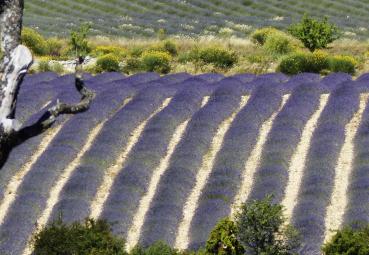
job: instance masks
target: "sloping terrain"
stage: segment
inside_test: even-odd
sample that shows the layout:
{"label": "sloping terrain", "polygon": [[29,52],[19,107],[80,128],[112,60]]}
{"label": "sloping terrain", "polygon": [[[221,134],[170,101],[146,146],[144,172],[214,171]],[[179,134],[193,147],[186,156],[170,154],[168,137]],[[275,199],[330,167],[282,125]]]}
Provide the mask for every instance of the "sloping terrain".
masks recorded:
{"label": "sloping terrain", "polygon": [[[301,254],[318,255],[320,244],[336,229],[357,220],[369,222],[369,176],[367,156],[369,152],[369,103],[369,75],[364,75],[353,81],[349,75],[337,73],[323,78],[313,74],[305,74],[289,77],[279,74],[254,75],[244,74],[227,77],[217,74],[206,74],[194,76],[184,73],[160,76],[155,73],[144,73],[126,77],[117,73],[106,73],[94,77],[86,75],[86,84],[98,93],[88,112],[62,118],[46,132],[30,139],[13,149],[6,163],[0,170],[0,254],[29,254],[33,251],[26,245],[30,237],[40,227],[59,217],[68,222],[85,219],[85,217],[104,218],[113,223],[113,231],[126,239],[129,249],[139,242],[145,245],[161,239],[180,249],[194,249],[204,244],[210,231],[219,219],[232,214],[240,203],[273,194],[275,201],[284,205],[288,219],[299,229],[303,237]],[[52,73],[40,73],[26,78],[21,90],[17,116],[26,123],[32,123],[57,98],[67,101],[79,100],[73,86],[73,75],[59,77]]]}
{"label": "sloping terrain", "polygon": [[55,0],[51,1],[39,0],[26,0],[25,5],[25,15],[24,20],[26,25],[39,28],[42,33],[56,36],[65,35],[77,24],[83,21],[92,22],[95,34],[111,36],[116,35],[130,37],[154,36],[161,27],[169,34],[179,34],[190,35],[230,33],[243,37],[255,28],[272,25],[279,28],[284,28],[290,24],[299,20],[304,13],[320,18],[326,16],[350,35],[356,35],[367,38],[369,34],[367,26],[369,19],[369,5],[367,0],[317,0],[303,1],[291,0],[287,1],[271,0],[233,0],[229,1],[221,0],[190,0],[186,1],[172,0],[149,1],[143,0]]}

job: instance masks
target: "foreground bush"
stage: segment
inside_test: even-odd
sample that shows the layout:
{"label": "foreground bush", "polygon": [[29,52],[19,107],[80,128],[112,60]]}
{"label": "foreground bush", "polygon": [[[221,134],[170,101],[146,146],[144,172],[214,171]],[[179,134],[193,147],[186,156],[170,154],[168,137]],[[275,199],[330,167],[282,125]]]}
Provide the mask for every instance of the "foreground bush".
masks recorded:
{"label": "foreground bush", "polygon": [[254,201],[248,204],[243,204],[240,209],[240,210],[236,215],[236,223],[239,231],[238,238],[243,246],[245,247],[247,254],[264,254],[283,255],[294,254],[294,250],[299,246],[298,232],[289,225],[285,226],[285,222],[286,220],[283,215],[283,207],[280,205],[272,203],[272,197],[269,196],[264,199],[259,201]]}
{"label": "foreground bush", "polygon": [[156,72],[163,74],[166,74],[170,72],[171,68],[170,64],[171,58],[171,57],[168,53],[159,51],[147,51],[142,54],[141,61],[142,59],[142,65],[145,71]]}
{"label": "foreground bush", "polygon": [[98,58],[96,62],[96,72],[100,73],[101,72],[116,72],[120,71],[119,60],[119,58],[115,55],[111,53]]}
{"label": "foreground bush", "polygon": [[328,243],[323,246],[322,250],[325,255],[365,255],[369,254],[369,224],[365,227],[360,228],[356,230],[349,227],[346,227],[341,230],[337,231],[337,232]]}
{"label": "foreground bush", "polygon": [[52,223],[52,224],[44,229],[33,237],[33,241],[35,249],[34,255],[124,255],[128,254],[124,251],[125,242],[121,239],[112,235],[109,224],[105,221],[101,220],[86,219],[84,223],[74,223],[70,225],[66,225],[60,220]]}
{"label": "foreground bush", "polygon": [[28,47],[32,52],[35,55],[41,56],[47,53],[47,46],[45,38],[39,33],[36,30],[29,28],[26,27],[22,29],[22,33],[21,37],[22,43]]}
{"label": "foreground bush", "polygon": [[269,54],[274,55],[281,55],[289,53],[293,51],[293,47],[291,43],[291,39],[286,35],[282,33],[275,33],[268,35],[264,44],[264,47]]}
{"label": "foreground bush", "polygon": [[300,23],[295,24],[291,25],[288,30],[291,34],[302,42],[306,48],[308,48],[312,53],[316,49],[326,48],[328,44],[339,38],[340,34],[337,27],[334,25],[329,23],[327,18],[325,18],[321,21],[316,20],[306,15],[304,15]]}
{"label": "foreground bush", "polygon": [[251,35],[251,40],[255,43],[259,44],[260,45],[264,45],[264,44],[269,36],[275,34],[279,33],[280,31],[275,28],[269,27],[265,27],[267,28],[263,28],[255,30]]}
{"label": "foreground bush", "polygon": [[333,72],[342,72],[347,73],[352,75],[355,74],[357,63],[357,61],[353,58],[349,56],[334,56],[329,59],[329,70],[331,70]]}
{"label": "foreground bush", "polygon": [[223,69],[232,67],[237,63],[238,59],[236,53],[232,51],[229,51],[225,49],[214,47],[208,47],[210,48],[205,48],[197,50],[196,50],[192,53],[191,54],[191,58],[200,63],[201,64],[211,64],[218,68],[223,68]]}
{"label": "foreground bush", "polygon": [[238,230],[236,226],[233,221],[228,218],[223,218],[225,219],[220,220],[213,230],[211,232],[206,244],[206,251],[208,254],[225,255],[236,255],[244,253],[244,249],[237,238],[238,236]]}

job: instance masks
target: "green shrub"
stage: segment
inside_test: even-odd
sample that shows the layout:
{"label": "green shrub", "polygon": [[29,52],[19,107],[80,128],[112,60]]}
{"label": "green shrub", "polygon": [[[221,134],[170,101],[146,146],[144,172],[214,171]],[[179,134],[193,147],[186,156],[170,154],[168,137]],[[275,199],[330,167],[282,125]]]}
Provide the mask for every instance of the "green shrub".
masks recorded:
{"label": "green shrub", "polygon": [[168,40],[166,41],[165,41],[162,47],[163,51],[169,52],[168,53],[172,56],[177,56],[178,53],[176,44],[173,42]]}
{"label": "green shrub", "polygon": [[243,246],[245,247],[247,254],[262,254],[285,255],[294,254],[294,250],[299,246],[299,241],[297,231],[289,225],[285,225],[286,218],[283,215],[283,206],[272,203],[272,196],[268,196],[264,199],[259,201],[254,201],[250,203],[242,205],[240,209],[236,214],[236,223],[238,230],[238,238]]}
{"label": "green shrub", "polygon": [[205,48],[198,50],[195,49],[196,51],[192,53],[192,58],[196,60],[194,61],[200,62],[203,64],[211,64],[218,68],[230,68],[236,64],[238,60],[236,53],[232,51],[229,51],[225,49],[214,47],[208,47],[210,48]]}
{"label": "green shrub", "polygon": [[112,235],[110,227],[106,221],[100,220],[87,219],[82,223],[76,222],[70,225],[67,225],[60,220],[52,223],[43,229],[33,237],[34,251],[34,255],[115,255],[125,255],[127,254],[124,249],[125,245],[125,241]]}
{"label": "green shrub", "polygon": [[120,71],[119,58],[113,54],[108,54],[98,58],[96,62],[96,66],[97,72],[116,72]]}
{"label": "green shrub", "polygon": [[342,72],[347,73],[352,75],[355,74],[357,63],[357,61],[353,58],[349,56],[336,56],[329,58],[329,70],[333,72]]}
{"label": "green shrub", "polygon": [[290,38],[284,34],[282,33],[275,33],[268,35],[265,42],[263,46],[267,52],[273,55],[281,55],[289,53],[293,51],[293,46],[292,46]]}
{"label": "green shrub", "polygon": [[144,69],[143,64],[140,58],[130,57],[125,60],[125,63],[122,69],[123,72],[128,74],[138,72],[143,70]]}
{"label": "green shrub", "polygon": [[50,39],[46,40],[46,49],[47,55],[54,57],[60,57],[62,54],[62,50],[64,46],[63,42],[57,38],[48,38]]}
{"label": "green shrub", "polygon": [[279,33],[280,31],[275,28],[271,27],[265,27],[267,28],[263,28],[255,30],[251,35],[251,40],[255,43],[259,44],[260,45],[264,45],[264,44],[269,36],[273,34]]}
{"label": "green shrub", "polygon": [[233,221],[228,218],[223,218],[225,219],[220,220],[213,230],[211,232],[209,238],[206,243],[206,249],[207,253],[217,255],[236,255],[244,253],[244,249],[237,239],[238,231],[236,226]]}
{"label": "green shrub", "polygon": [[136,47],[138,46],[131,48],[129,52],[129,55],[132,57],[141,57],[141,56],[145,50],[144,49],[143,47]]}
{"label": "green shrub", "polygon": [[164,74],[169,73],[171,69],[170,63],[171,59],[171,57],[168,53],[164,52],[156,51],[147,51],[143,53],[141,58],[143,67],[145,71],[149,71],[151,72],[153,71]]}
{"label": "green shrub", "polygon": [[157,36],[159,40],[165,40],[167,36],[166,30],[162,28],[157,31]]}
{"label": "green shrub", "polygon": [[147,248],[145,250],[143,247],[139,246],[134,247],[130,253],[130,255],[178,255],[181,253],[177,250],[172,248],[168,245],[165,243],[161,241],[158,241],[156,242]]}
{"label": "green shrub", "polygon": [[37,71],[40,72],[48,72],[52,71],[52,70],[51,66],[49,62],[51,61],[49,60],[40,60],[37,67]]}
{"label": "green shrub", "polygon": [[369,224],[368,226],[359,228],[360,229],[355,230],[349,227],[346,227],[341,230],[337,231],[337,233],[333,236],[331,240],[322,247],[322,250],[325,255],[365,255],[369,254]]}
{"label": "green shrub", "polygon": [[21,37],[22,43],[28,47],[32,52],[33,54],[41,56],[47,53],[47,44],[45,38],[39,33],[36,30],[29,28],[26,27],[22,29],[22,33]]}
{"label": "green shrub", "polygon": [[70,35],[69,45],[71,50],[76,57],[85,57],[91,50],[91,48],[88,42],[87,37],[88,34],[91,28],[90,24],[86,23],[84,23],[80,25],[80,27],[72,31]]}
{"label": "green shrub", "polygon": [[313,53],[307,53],[301,52],[293,53],[283,58],[278,67],[277,70],[281,72],[289,75],[293,75],[304,72],[320,73],[324,70],[329,70],[329,58],[327,53],[321,51],[317,51]]}
{"label": "green shrub", "polygon": [[91,55],[96,57],[100,57],[109,54],[113,54],[120,58],[126,57],[127,56],[127,52],[126,49],[118,46],[108,45],[110,46],[98,46],[92,51]]}
{"label": "green shrub", "polygon": [[304,15],[300,23],[294,24],[289,27],[288,31],[294,36],[302,42],[306,48],[308,48],[312,53],[316,49],[326,48],[328,44],[339,38],[340,34],[337,27],[334,25],[329,23],[327,18],[325,18],[321,21],[316,20],[306,15]]}

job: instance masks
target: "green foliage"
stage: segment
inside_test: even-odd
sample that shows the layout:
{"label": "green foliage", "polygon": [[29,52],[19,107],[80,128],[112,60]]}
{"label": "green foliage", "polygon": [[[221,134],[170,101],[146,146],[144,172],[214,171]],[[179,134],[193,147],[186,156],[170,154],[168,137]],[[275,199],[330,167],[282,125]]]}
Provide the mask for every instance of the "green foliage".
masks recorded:
{"label": "green foliage", "polygon": [[144,69],[143,64],[140,58],[132,57],[125,59],[125,63],[122,69],[123,72],[128,74],[138,72],[143,70]]}
{"label": "green foliage", "polygon": [[120,71],[119,58],[115,55],[111,53],[109,54],[108,54],[98,58],[96,62],[96,71],[100,73],[101,72],[116,72]]}
{"label": "green foliage", "polygon": [[143,49],[145,48],[140,47],[136,47],[138,46],[134,47],[130,50],[129,55],[132,57],[141,57],[141,56],[145,50]]}
{"label": "green foliage", "polygon": [[157,241],[146,249],[140,246],[137,246],[131,250],[130,255],[180,255],[181,253],[177,250],[172,248],[168,245],[165,243],[161,241]]}
{"label": "green foliage", "polygon": [[283,214],[283,206],[272,203],[272,196],[268,196],[264,199],[259,201],[254,201],[248,204],[243,204],[236,216],[236,222],[239,232],[238,236],[241,243],[249,254],[287,255],[294,254],[293,250],[297,248],[299,243],[297,231],[290,226],[284,227],[285,221]]}
{"label": "green foliage", "polygon": [[329,23],[327,18],[324,18],[322,22],[309,17],[305,14],[302,19],[300,23],[294,24],[289,27],[288,31],[294,36],[302,42],[306,48],[308,48],[312,52],[317,49],[326,48],[328,44],[339,38],[340,34],[337,27],[334,25]]}
{"label": "green foliage", "polygon": [[206,244],[206,249],[207,253],[211,254],[220,255],[236,255],[244,253],[244,249],[237,239],[238,231],[236,226],[233,221],[228,218],[223,218],[225,219],[220,220],[213,230],[211,232]]}
{"label": "green foliage", "polygon": [[159,40],[165,40],[167,36],[166,30],[162,28],[157,31],[157,36]]}
{"label": "green foliage", "polygon": [[26,46],[31,50],[33,54],[41,56],[47,53],[47,44],[45,38],[39,33],[36,30],[29,28],[26,27],[22,29],[22,33],[21,37],[22,43]]}
{"label": "green foliage", "polygon": [[169,73],[171,69],[170,63],[171,59],[171,57],[168,53],[159,51],[147,51],[142,54],[142,55],[141,59],[143,67],[145,71],[153,71],[164,74]]}
{"label": "green foliage", "polygon": [[291,41],[289,37],[282,33],[273,33],[266,37],[266,40],[263,46],[268,53],[272,55],[281,55],[289,53],[293,51],[293,47],[291,43]]}
{"label": "green foliage", "polygon": [[345,227],[341,230],[337,231],[337,233],[333,236],[331,240],[322,247],[322,250],[325,255],[369,255],[369,225],[355,230],[349,227]]}
{"label": "green foliage", "polygon": [[124,249],[125,241],[112,235],[109,224],[105,221],[101,220],[86,219],[83,223],[78,223],[78,222],[68,225],[59,220],[46,227],[33,237],[33,241],[35,249],[34,254],[37,255],[112,255],[127,255]]}
{"label": "green foliage", "polygon": [[233,67],[237,62],[238,60],[237,56],[235,52],[226,50],[226,49],[215,47],[210,47],[206,48],[198,49],[195,48],[190,54],[190,59],[191,59],[201,64],[213,64],[215,67],[224,69]]}
{"label": "green foliage", "polygon": [[260,45],[264,45],[264,44],[269,36],[272,35],[279,33],[280,31],[275,28],[271,27],[265,27],[267,28],[263,28],[255,30],[251,35],[251,40],[255,43],[259,44]]}
{"label": "green foliage", "polygon": [[70,45],[71,50],[75,56],[80,57],[84,57],[91,51],[91,47],[89,45],[87,38],[87,36],[91,28],[90,24],[86,23],[82,23],[79,28],[72,31],[70,35],[69,45]]}
{"label": "green foliage", "polygon": [[47,55],[51,56],[52,57],[60,57],[62,54],[62,50],[64,45],[62,41],[57,38],[53,37],[55,38],[50,38],[46,40],[46,47]]}
{"label": "green foliage", "polygon": [[316,51],[313,53],[307,53],[301,52],[293,53],[289,55],[282,59],[277,69],[279,71],[286,74],[293,75],[303,72],[307,72],[318,73],[322,72],[324,70],[330,70],[329,62],[329,58],[327,54],[321,51]]}
{"label": "green foliage", "polygon": [[333,72],[342,72],[347,73],[352,75],[355,74],[357,63],[357,61],[353,58],[349,56],[336,56],[329,58],[329,69]]}
{"label": "green foliage", "polygon": [[167,52],[172,56],[177,56],[178,53],[176,44],[173,42],[168,40],[164,42],[163,46],[163,50]]}
{"label": "green foliage", "polygon": [[104,46],[98,46],[92,51],[91,55],[96,57],[100,57],[109,54],[113,54],[120,58],[126,57],[127,56],[127,52],[126,49],[118,46],[111,45],[107,46],[103,45]]}

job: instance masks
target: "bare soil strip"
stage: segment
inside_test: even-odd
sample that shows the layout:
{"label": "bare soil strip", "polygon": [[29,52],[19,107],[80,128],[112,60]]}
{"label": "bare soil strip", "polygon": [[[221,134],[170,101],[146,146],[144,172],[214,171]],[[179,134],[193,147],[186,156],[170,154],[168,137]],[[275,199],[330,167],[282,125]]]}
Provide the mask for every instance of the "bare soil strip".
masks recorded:
{"label": "bare soil strip", "polygon": [[0,225],[2,224],[9,209],[11,205],[15,200],[17,195],[17,190],[22,183],[23,179],[32,168],[32,166],[36,163],[38,159],[47,148],[48,146],[56,136],[62,128],[64,124],[61,124],[56,127],[48,129],[46,133],[42,139],[39,146],[27,163],[11,178],[4,194],[4,198],[1,202],[0,207]]}
{"label": "bare soil strip", "polygon": [[319,118],[326,105],[328,101],[329,95],[324,93],[320,98],[320,103],[318,109],[313,114],[308,121],[302,132],[301,139],[298,144],[296,150],[291,159],[289,170],[289,177],[287,186],[285,192],[284,198],[281,203],[285,209],[285,214],[288,222],[290,221],[292,214],[294,208],[297,203],[297,198],[299,190],[303,175],[303,171],[305,166],[307,154],[310,147],[311,140]]}
{"label": "bare soil strip", "polygon": [[109,168],[107,170],[104,176],[103,180],[91,205],[91,211],[90,218],[98,219],[102,211],[105,202],[109,194],[115,178],[119,172],[122,168],[128,156],[132,149],[139,139],[147,124],[154,116],[165,108],[170,102],[172,98],[168,98],[164,100],[162,105],[145,120],[134,130],[129,139],[126,147],[113,165]]}
{"label": "bare soil strip", "polygon": [[[159,166],[155,169],[146,194],[142,198],[140,201],[139,206],[135,215],[131,226],[128,232],[126,243],[126,250],[129,251],[138,243],[144,221],[152,200],[156,192],[157,187],[160,181],[161,177],[169,166],[170,159],[176,147],[179,143],[189,123],[190,118],[179,125],[176,129],[169,143],[166,155],[160,162]],[[206,95],[202,101],[201,108],[205,106],[208,102],[210,97]]]}
{"label": "bare soil strip", "polygon": [[329,240],[333,235],[335,231],[339,229],[342,223],[343,219],[344,212],[347,205],[347,191],[349,184],[349,180],[352,169],[352,165],[354,157],[354,141],[355,135],[361,122],[362,116],[367,102],[369,97],[369,94],[360,94],[360,101],[359,110],[355,114],[349,123],[345,126],[345,140],[340,152],[340,155],[336,166],[335,173],[334,186],[333,191],[331,195],[331,202],[327,209],[325,220],[325,242]]}
{"label": "bare soil strip", "polygon": [[[36,233],[42,229],[47,223],[55,205],[59,200],[61,191],[65,185],[68,181],[74,170],[80,165],[80,161],[84,154],[89,150],[98,134],[99,134],[104,125],[108,119],[108,118],[97,125],[96,127],[92,129],[87,138],[86,142],[82,148],[75,158],[64,170],[62,174],[58,178],[58,179],[53,186],[50,192],[49,197],[46,204],[46,207],[42,214],[37,221],[38,228],[36,231]],[[30,255],[33,251],[33,246],[28,244],[25,250],[24,249],[23,255]],[[122,105],[119,109],[123,108],[131,99],[130,97],[124,101]],[[27,243],[30,244],[30,242]]]}
{"label": "bare soil strip", "polygon": [[195,186],[192,191],[185,204],[183,212],[183,218],[180,224],[178,229],[175,243],[175,247],[182,250],[186,249],[188,247],[189,241],[188,235],[192,219],[195,213],[197,206],[201,193],[207,182],[209,176],[213,167],[217,153],[220,151],[223,141],[225,135],[239,111],[245,106],[250,96],[242,96],[239,108],[228,118],[222,122],[218,128],[217,132],[213,139],[209,150],[203,158],[202,165],[197,173]]}
{"label": "bare soil strip", "polygon": [[242,203],[246,201],[250,193],[253,184],[254,176],[260,162],[262,151],[263,148],[273,124],[274,120],[287,101],[290,95],[288,94],[283,96],[282,102],[278,110],[273,113],[269,119],[265,121],[262,125],[260,129],[259,134],[256,145],[251,152],[249,157],[246,162],[245,169],[243,173],[241,185],[237,195],[234,200],[231,210],[231,216],[233,217],[236,211]]}

